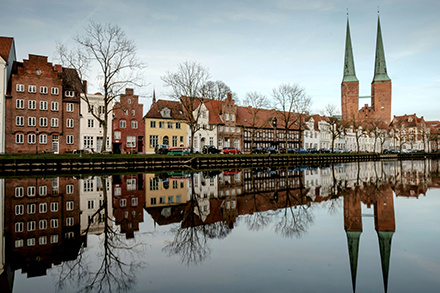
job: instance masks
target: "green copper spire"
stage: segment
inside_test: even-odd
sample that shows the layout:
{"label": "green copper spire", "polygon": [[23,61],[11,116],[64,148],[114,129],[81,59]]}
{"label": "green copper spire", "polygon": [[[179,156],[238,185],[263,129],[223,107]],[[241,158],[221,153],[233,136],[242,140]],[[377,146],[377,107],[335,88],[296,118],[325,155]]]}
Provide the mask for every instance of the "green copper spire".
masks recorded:
{"label": "green copper spire", "polygon": [[355,73],[354,59],[352,49],[351,38],[348,18],[347,17],[347,22],[346,41],[345,50],[344,69],[344,73],[343,82],[355,81],[359,81],[358,80]]}
{"label": "green copper spire", "polygon": [[385,55],[383,45],[381,30],[380,22],[380,18],[378,16],[378,26],[377,35],[376,48],[375,65],[374,76],[373,81],[377,81],[390,80],[389,75],[388,77],[386,66]]}

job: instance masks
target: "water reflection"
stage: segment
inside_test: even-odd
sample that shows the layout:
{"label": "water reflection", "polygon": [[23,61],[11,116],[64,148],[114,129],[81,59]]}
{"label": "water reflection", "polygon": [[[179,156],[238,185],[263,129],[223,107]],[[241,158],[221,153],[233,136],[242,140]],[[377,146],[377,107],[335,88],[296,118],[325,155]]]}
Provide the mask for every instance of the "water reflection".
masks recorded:
{"label": "water reflection", "polygon": [[[329,213],[336,213],[343,208],[343,223],[346,234],[352,287],[356,291],[356,285],[359,248],[365,217],[372,216],[378,238],[384,290],[387,291],[393,236],[396,230],[394,203],[394,196],[417,198],[429,189],[439,187],[439,161],[410,161],[404,162],[390,161],[386,162],[358,163],[315,167],[265,168],[246,170],[207,171],[198,173],[179,172],[156,174],[117,175],[105,177],[14,178],[0,179],[0,191],[2,203],[2,246],[0,287],[12,293],[14,278],[14,271],[19,270],[30,278],[46,275],[50,268],[56,277],[56,288],[61,291],[71,287],[78,291],[93,292],[128,292],[133,290],[145,264],[143,260],[148,256],[144,248],[146,244],[136,240],[136,234],[148,232],[139,230],[139,226],[144,220],[144,208],[158,226],[168,226],[167,239],[161,251],[171,259],[176,258],[186,266],[201,265],[212,255],[214,241],[228,237],[237,226],[241,224],[251,231],[273,230],[276,234],[288,239],[305,237],[314,223],[314,211],[316,207],[326,207]],[[374,214],[368,215],[362,214],[361,204],[374,208]],[[90,239],[96,239],[93,245],[89,246]],[[90,251],[96,252],[91,257]]]}

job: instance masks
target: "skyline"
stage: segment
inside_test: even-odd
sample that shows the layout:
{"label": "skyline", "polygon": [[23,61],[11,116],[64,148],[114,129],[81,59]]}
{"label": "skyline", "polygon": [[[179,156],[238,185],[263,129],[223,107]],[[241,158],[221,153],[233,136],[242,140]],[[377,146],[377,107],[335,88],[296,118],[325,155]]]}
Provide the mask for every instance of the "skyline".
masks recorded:
{"label": "skyline", "polygon": [[[79,1],[75,3],[48,1],[37,2],[24,0],[20,1],[8,1],[5,7],[5,25],[0,35],[14,37],[18,62],[28,58],[28,54],[44,55],[56,65],[55,48],[57,40],[73,47],[72,37],[83,32],[83,27],[91,20],[104,23],[109,22],[119,25],[136,44],[138,58],[147,65],[143,72],[148,86],[134,91],[143,95],[144,113],[149,109],[151,98],[145,98],[155,89],[157,99],[169,99],[160,77],[168,71],[175,72],[178,64],[187,61],[195,61],[208,68],[212,76],[211,80],[222,80],[236,93],[240,101],[244,100],[246,92],[258,91],[270,98],[272,89],[283,83],[299,83],[313,99],[312,112],[318,112],[328,104],[335,104],[340,110],[341,102],[340,89],[343,73],[346,25],[348,9],[355,67],[360,86],[360,96],[369,96],[373,76],[377,26],[377,8],[379,4],[381,26],[388,72],[392,82],[392,115],[416,114],[426,120],[440,120],[437,110],[440,105],[440,73],[438,69],[440,58],[440,40],[434,37],[440,33],[440,4],[432,0],[419,1],[407,0],[403,6],[399,0],[377,1],[373,4],[345,0],[319,1],[228,1],[220,3],[208,1],[193,1],[188,5],[175,0],[158,3],[152,1],[123,3],[119,1]],[[92,74],[87,80],[92,91],[98,91]],[[359,108],[368,101],[360,98]]]}

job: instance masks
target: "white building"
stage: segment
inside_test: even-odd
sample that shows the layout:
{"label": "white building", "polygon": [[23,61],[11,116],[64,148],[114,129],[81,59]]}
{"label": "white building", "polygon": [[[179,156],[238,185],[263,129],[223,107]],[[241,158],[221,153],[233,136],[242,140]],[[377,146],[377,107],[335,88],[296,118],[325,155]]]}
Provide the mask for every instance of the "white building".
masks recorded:
{"label": "white building", "polygon": [[[88,94],[87,97],[90,104],[90,108],[82,95],[80,107],[80,125],[79,134],[80,140],[79,145],[79,149],[88,149],[93,150],[96,152],[100,152],[103,141],[103,129],[101,125],[91,112],[92,111],[101,117],[104,117],[104,102],[102,94]],[[110,110],[107,116],[107,132],[106,151],[110,152],[112,149],[111,140],[112,130],[112,113]]]}
{"label": "white building", "polygon": [[[199,116],[198,122],[199,126],[199,130],[195,134],[193,140],[193,145],[195,150],[202,152],[204,145],[212,145],[217,147],[217,128],[215,124],[210,123],[210,115],[218,115],[218,113],[211,113],[204,103],[201,103],[198,108],[194,111],[194,115],[196,118],[198,114]],[[187,145],[190,146],[190,137],[191,133],[189,125],[187,126],[187,136],[188,140]]]}

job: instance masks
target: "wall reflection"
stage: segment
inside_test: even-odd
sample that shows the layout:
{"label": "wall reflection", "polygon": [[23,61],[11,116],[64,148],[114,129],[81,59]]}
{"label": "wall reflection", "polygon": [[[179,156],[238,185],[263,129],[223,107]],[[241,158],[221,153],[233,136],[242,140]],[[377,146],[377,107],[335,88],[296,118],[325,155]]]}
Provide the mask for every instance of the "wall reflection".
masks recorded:
{"label": "wall reflection", "polygon": [[[363,227],[363,220],[369,220],[362,213],[362,205],[373,207],[375,228],[377,232],[385,292],[388,284],[392,238],[396,228],[393,196],[419,198],[430,188],[439,188],[439,161],[421,161],[356,163],[316,167],[262,168],[247,170],[206,171],[198,173],[174,172],[170,173],[80,177],[36,178],[12,178],[0,179],[1,213],[1,223],[0,287],[12,293],[15,271],[20,270],[30,278],[45,275],[49,269],[56,267],[58,279],[56,285],[60,290],[69,285],[82,290],[104,292],[116,287],[118,291],[131,291],[136,282],[136,271],[142,267],[143,244],[127,241],[135,237],[144,218],[144,208],[157,225],[171,225],[170,238],[161,250],[169,257],[178,257],[184,265],[200,264],[209,257],[212,251],[211,244],[213,240],[227,237],[238,223],[244,224],[247,229],[257,231],[268,227],[283,237],[304,237],[314,222],[313,210],[317,206],[325,206],[330,213],[343,209],[353,291],[355,291],[359,249]],[[88,247],[89,237],[98,237],[98,264],[89,265],[83,256]]]}

